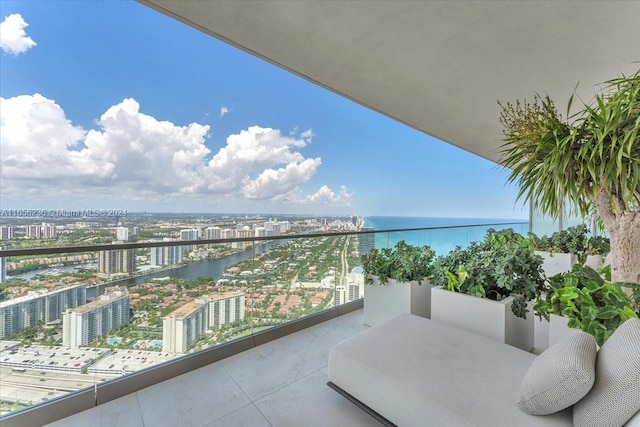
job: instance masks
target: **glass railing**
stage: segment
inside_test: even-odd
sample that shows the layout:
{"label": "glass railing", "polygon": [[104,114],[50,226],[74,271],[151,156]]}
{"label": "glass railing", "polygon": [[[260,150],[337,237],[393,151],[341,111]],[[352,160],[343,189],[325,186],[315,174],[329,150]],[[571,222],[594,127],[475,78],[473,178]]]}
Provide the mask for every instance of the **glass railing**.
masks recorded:
{"label": "glass railing", "polygon": [[488,228],[512,228],[524,235],[529,230],[526,222],[451,227],[357,231],[333,231],[306,229],[304,234],[224,239],[146,241],[110,245],[12,249],[8,243],[0,253],[7,273],[0,289],[0,395],[2,417],[12,416],[35,405],[56,400],[71,393],[93,388],[99,402],[101,386],[111,381],[152,367],[163,366],[190,355],[197,354],[362,299],[364,291],[364,279],[360,265],[361,255],[374,247],[391,247],[400,239],[416,245],[430,245],[440,256],[459,245],[464,246],[475,240],[481,240]]}

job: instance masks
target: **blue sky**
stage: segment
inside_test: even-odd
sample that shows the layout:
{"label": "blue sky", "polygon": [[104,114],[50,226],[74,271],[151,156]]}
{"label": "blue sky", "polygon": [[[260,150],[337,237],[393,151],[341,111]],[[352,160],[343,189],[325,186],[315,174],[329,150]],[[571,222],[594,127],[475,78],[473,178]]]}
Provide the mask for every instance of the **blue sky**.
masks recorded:
{"label": "blue sky", "polygon": [[437,140],[369,110],[132,1],[35,1],[19,2],[1,1],[0,105],[0,209],[127,209],[131,211],[235,213],[276,213],[527,218],[527,211],[515,198],[516,190],[505,185],[506,173],[488,161]]}

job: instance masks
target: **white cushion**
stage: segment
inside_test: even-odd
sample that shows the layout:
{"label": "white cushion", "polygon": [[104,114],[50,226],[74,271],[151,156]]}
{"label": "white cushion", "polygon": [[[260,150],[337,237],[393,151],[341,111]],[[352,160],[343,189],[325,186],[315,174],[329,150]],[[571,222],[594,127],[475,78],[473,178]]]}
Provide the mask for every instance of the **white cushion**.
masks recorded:
{"label": "white cushion", "polygon": [[593,386],[595,379],[595,370],[597,350],[595,341],[592,335],[581,331],[569,337],[548,349],[533,361],[522,381],[518,403],[519,408],[530,415],[545,415],[557,412],[569,407],[577,402],[585,396]]}
{"label": "white cushion", "polygon": [[593,388],[584,398],[574,405],[573,418],[575,427],[620,427],[632,418],[640,409],[640,319],[629,319],[619,327],[603,345],[598,353],[596,365],[596,379]]}
{"label": "white cushion", "polygon": [[638,412],[623,426],[627,427],[640,427],[640,412]]}

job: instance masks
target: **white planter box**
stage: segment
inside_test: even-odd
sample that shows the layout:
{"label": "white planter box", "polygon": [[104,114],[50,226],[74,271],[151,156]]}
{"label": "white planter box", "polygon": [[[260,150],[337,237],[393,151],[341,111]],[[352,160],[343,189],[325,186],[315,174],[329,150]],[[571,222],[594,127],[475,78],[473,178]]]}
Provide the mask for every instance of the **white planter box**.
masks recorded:
{"label": "white planter box", "polygon": [[428,278],[421,282],[415,281],[405,283],[401,283],[391,280],[387,284],[381,285],[377,277],[374,277],[374,284],[365,284],[364,289],[364,324],[370,326],[374,326],[392,318],[402,313],[408,313],[428,318],[430,318],[431,302],[431,288]]}
{"label": "white planter box", "polygon": [[560,253],[552,253],[541,251],[535,251],[535,254],[542,256],[544,261],[543,262],[542,267],[547,277],[553,276],[559,273],[563,273],[571,270],[572,266],[578,262],[576,254]]}
{"label": "white planter box", "polygon": [[592,268],[597,271],[600,266],[604,262],[604,258],[600,255],[587,255],[587,257],[584,265],[588,266]]}
{"label": "white planter box", "polygon": [[567,338],[580,332],[580,330],[578,329],[568,327],[568,318],[554,314],[550,314],[549,331],[549,347],[550,347],[562,341]]}
{"label": "white planter box", "polygon": [[431,291],[431,319],[439,322],[444,323],[500,341],[530,352],[534,346],[534,314],[530,304],[526,319],[517,318],[512,312],[511,307],[514,297],[509,297],[501,301],[497,301],[449,291],[440,287],[433,287]]}

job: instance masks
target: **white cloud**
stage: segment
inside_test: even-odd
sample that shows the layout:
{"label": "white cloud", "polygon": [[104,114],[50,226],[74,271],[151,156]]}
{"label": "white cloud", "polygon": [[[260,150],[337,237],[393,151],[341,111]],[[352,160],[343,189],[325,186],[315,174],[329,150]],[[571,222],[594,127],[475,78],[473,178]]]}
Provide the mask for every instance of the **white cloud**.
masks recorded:
{"label": "white cloud", "polygon": [[204,196],[211,195],[228,200],[251,200],[344,206],[350,204],[351,196],[344,187],[337,196],[325,185],[314,195],[305,195],[302,189],[316,174],[322,163],[321,158],[305,158],[300,150],[312,142],[313,132],[309,129],[298,136],[293,135],[283,136],[279,130],[254,126],[228,137],[225,146],[213,155],[205,143],[210,127],[196,123],[183,126],[160,120],[140,112],[140,104],[134,99],[126,99],[108,109],[96,122],[98,129],[86,130],[72,124],[58,104],[39,94],[0,98],[0,174],[5,194],[36,193],[56,195],[69,198],[69,194],[108,197],[144,198],[151,200],[165,199],[167,203],[179,203],[180,197],[189,194]]}
{"label": "white cloud", "polygon": [[340,193],[336,195],[330,188],[325,185],[320,188],[315,194],[307,196],[303,203],[312,204],[329,204],[343,206],[351,206],[353,198],[353,193],[348,192],[345,186],[341,186]]}
{"label": "white cloud", "polygon": [[36,42],[26,35],[25,28],[29,26],[20,14],[12,14],[5,17],[5,18],[0,24],[0,49],[12,55],[17,55],[25,52],[35,45],[36,47]]}
{"label": "white cloud", "polygon": [[220,118],[224,116],[225,115],[231,111],[225,106],[223,104],[220,109]]}

